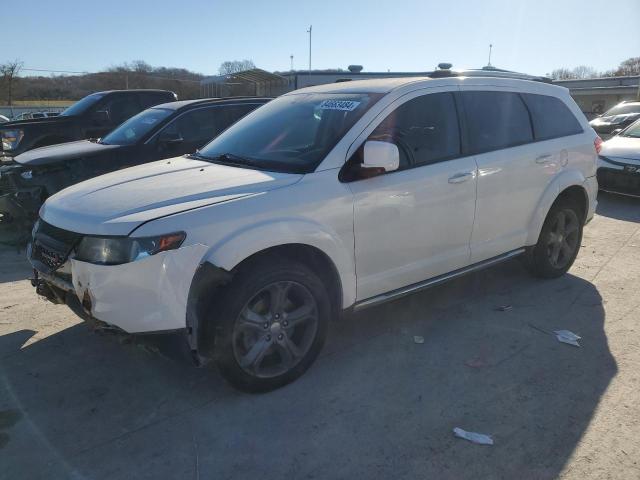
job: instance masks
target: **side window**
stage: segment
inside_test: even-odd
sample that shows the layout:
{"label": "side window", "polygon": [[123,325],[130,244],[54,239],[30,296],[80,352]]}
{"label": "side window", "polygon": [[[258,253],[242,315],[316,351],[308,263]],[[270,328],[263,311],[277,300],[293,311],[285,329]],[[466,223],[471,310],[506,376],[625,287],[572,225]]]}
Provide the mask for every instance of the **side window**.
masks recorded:
{"label": "side window", "polygon": [[482,152],[515,146],[533,141],[532,128],[528,112],[519,94],[510,92],[476,91],[468,91],[462,93],[467,120],[467,129],[469,136],[469,145],[472,153]]}
{"label": "side window", "polygon": [[137,96],[133,95],[114,95],[107,99],[105,104],[98,110],[104,110],[108,112],[109,119],[109,123],[113,125],[119,125],[132,116],[141,111]]}
{"label": "side window", "polygon": [[253,105],[239,105],[234,107],[217,106],[195,109],[182,115],[164,129],[160,135],[161,138],[166,136],[180,138],[187,142],[195,143],[201,146],[211,140],[229,126],[247,113],[256,107]]}
{"label": "side window", "polygon": [[211,138],[217,135],[234,123],[256,108],[259,105],[251,104],[243,104],[241,105],[219,106],[216,113],[216,128],[214,134]]}
{"label": "side window", "polygon": [[160,92],[146,92],[144,93],[139,93],[139,97],[142,110],[144,110],[153,106],[174,101],[172,98],[168,98],[167,94]]}
{"label": "side window", "polygon": [[457,113],[453,93],[434,93],[421,96],[411,100],[401,105],[384,119],[369,136],[370,140],[392,141],[398,145],[400,152],[400,169],[414,165],[421,165],[435,163],[460,154],[460,137]]}
{"label": "side window", "polygon": [[583,129],[578,121],[568,107],[560,99],[551,96],[534,94],[522,94],[524,100],[531,114],[535,138],[538,140],[543,140],[583,133]]}

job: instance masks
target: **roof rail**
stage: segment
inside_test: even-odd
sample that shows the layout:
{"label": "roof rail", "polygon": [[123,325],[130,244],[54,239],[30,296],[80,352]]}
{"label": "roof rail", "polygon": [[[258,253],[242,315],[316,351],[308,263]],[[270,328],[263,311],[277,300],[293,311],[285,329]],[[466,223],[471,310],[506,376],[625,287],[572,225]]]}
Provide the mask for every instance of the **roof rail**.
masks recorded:
{"label": "roof rail", "polygon": [[491,66],[486,66],[481,69],[455,70],[451,70],[451,64],[442,63],[438,65],[440,68],[428,74],[428,77],[433,78],[455,77],[459,76],[472,77],[486,77],[503,78],[518,79],[542,82],[545,83],[552,83],[552,79],[544,76],[536,76],[507,70],[501,69]]}

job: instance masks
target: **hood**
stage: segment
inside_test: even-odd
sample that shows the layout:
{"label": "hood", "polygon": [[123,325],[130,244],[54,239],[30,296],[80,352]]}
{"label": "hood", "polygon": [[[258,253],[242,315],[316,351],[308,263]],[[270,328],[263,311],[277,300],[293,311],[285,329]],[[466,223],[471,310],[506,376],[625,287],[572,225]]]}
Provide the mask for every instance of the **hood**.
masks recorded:
{"label": "hood", "polygon": [[41,218],[48,223],[60,228],[83,234],[108,235],[128,235],[136,228],[147,221],[188,210],[265,192],[297,182],[303,175],[270,172],[220,165],[184,157],[178,157],[146,164],[114,172],[85,181],[67,188],[49,198],[40,211]]}
{"label": "hood", "polygon": [[602,144],[600,156],[611,158],[613,160],[619,159],[620,160],[625,159],[636,160],[640,161],[640,138],[626,137],[620,136],[616,136]]}
{"label": "hood", "polygon": [[76,159],[81,157],[92,156],[122,148],[124,148],[118,145],[106,145],[86,140],[82,140],[37,148],[18,155],[13,159],[18,163],[30,166],[36,166],[47,165],[63,161]]}
{"label": "hood", "polygon": [[27,127],[34,125],[35,126],[51,124],[59,124],[71,121],[75,118],[72,116],[64,116],[58,115],[58,116],[14,121],[5,122],[0,124],[0,129],[7,129]]}

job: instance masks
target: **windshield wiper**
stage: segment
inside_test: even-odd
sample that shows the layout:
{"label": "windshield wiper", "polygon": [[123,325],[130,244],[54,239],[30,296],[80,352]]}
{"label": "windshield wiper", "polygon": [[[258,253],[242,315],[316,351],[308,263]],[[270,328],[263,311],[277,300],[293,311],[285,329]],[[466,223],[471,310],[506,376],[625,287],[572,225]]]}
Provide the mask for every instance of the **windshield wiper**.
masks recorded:
{"label": "windshield wiper", "polygon": [[250,167],[263,170],[261,169],[265,169],[254,160],[249,158],[230,153],[225,153],[214,156],[204,156],[198,149],[194,154],[188,155],[193,158],[227,165],[246,167]]}

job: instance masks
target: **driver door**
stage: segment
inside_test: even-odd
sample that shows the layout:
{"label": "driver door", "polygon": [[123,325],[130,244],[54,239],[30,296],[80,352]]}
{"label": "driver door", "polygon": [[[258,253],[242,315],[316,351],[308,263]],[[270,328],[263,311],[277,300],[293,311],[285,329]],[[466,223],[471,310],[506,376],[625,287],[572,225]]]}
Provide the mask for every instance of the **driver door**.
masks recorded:
{"label": "driver door", "polygon": [[[398,170],[367,179],[352,181],[348,185],[354,196],[354,222],[357,287],[357,299],[362,300],[467,266],[470,259],[470,243],[475,211],[477,167],[473,157],[462,157],[458,111],[454,92],[441,89],[430,89],[428,94],[424,90],[407,95],[390,106],[379,116],[382,120],[369,135],[365,130],[362,140],[380,140],[396,143],[400,152],[400,166]],[[359,161],[362,145],[350,162]]]}

